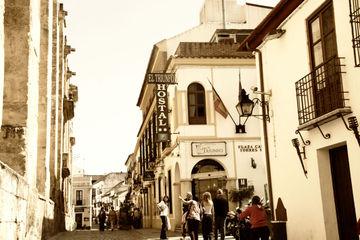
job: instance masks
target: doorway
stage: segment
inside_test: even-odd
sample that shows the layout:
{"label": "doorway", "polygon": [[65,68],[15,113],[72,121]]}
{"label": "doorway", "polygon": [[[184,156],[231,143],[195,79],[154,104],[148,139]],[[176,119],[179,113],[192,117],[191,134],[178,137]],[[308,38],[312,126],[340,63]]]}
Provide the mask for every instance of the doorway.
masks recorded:
{"label": "doorway", "polygon": [[226,179],[222,178],[213,178],[211,179],[193,179],[192,182],[192,191],[194,198],[200,200],[203,193],[206,192],[210,192],[212,198],[215,198],[217,189],[223,189],[224,193],[227,197],[226,184]]}
{"label": "doorway", "polygon": [[75,220],[77,224],[77,229],[81,229],[82,227],[82,213],[76,213],[75,218]]}
{"label": "doorway", "polygon": [[192,192],[194,199],[201,200],[201,197],[204,192],[210,192],[213,199],[216,195],[216,191],[220,188],[226,191],[226,183],[227,183],[225,170],[222,165],[218,162],[212,159],[205,159],[198,162],[194,167],[191,172],[192,176]]}
{"label": "doorway", "polygon": [[355,240],[359,240],[356,230],[356,218],[354,202],[352,187],[349,164],[347,150],[347,146],[343,146],[329,150],[331,170],[332,179],[335,204],[339,237],[340,240],[348,240],[350,239]]}

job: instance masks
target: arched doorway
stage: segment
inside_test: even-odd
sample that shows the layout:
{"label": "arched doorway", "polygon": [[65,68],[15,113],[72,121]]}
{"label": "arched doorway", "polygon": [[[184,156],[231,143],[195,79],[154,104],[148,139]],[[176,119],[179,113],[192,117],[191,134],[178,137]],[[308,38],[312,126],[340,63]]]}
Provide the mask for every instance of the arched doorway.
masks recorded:
{"label": "arched doorway", "polygon": [[206,192],[210,192],[213,198],[216,196],[216,190],[220,188],[225,190],[227,180],[226,179],[226,173],[224,167],[220,163],[215,160],[211,159],[205,159],[198,162],[193,168],[191,173],[192,179],[192,192],[194,197],[200,200],[203,193]]}

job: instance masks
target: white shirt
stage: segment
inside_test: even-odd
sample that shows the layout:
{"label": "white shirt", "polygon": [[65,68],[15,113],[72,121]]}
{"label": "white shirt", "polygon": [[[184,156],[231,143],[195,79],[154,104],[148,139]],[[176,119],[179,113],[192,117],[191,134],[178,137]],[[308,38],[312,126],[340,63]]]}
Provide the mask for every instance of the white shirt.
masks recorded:
{"label": "white shirt", "polygon": [[158,209],[159,207],[160,212],[160,216],[168,216],[169,212],[169,209],[167,205],[164,201],[161,201],[161,202],[157,204]]}
{"label": "white shirt", "polygon": [[209,202],[203,201],[202,203],[204,211],[204,214],[212,214],[213,203],[211,199]]}

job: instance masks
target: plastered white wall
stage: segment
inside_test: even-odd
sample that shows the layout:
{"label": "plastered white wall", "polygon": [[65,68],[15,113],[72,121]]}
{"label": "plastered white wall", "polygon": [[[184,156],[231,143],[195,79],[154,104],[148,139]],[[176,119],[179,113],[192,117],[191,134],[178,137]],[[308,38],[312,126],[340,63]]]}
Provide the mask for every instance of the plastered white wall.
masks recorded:
{"label": "plastered white wall", "polygon": [[[324,1],[318,0],[304,2],[285,23],[280,26],[287,32],[280,38],[268,41],[259,49],[263,52],[264,75],[266,90],[271,89],[272,93],[270,100],[270,109],[272,116],[269,126],[270,157],[272,174],[273,193],[276,207],[277,200],[280,196],[288,213],[287,231],[289,239],[339,239],[333,232],[337,229],[333,204],[334,200],[325,189],[329,189],[328,167],[328,156],[324,156],[328,149],[346,143],[348,148],[349,161],[351,172],[354,200],[358,219],[360,214],[360,178],[358,173],[360,169],[360,149],[352,133],[346,130],[341,118],[334,120],[321,126],[323,132],[332,134],[330,139],[324,139],[316,128],[309,131],[302,131],[303,138],[311,140],[311,145],[306,147],[306,157],[305,163],[308,173],[308,178],[305,178],[299,159],[291,142],[292,138],[298,137],[301,143],[300,136],[294,133],[299,125],[298,120],[295,87],[295,82],[310,73],[310,69],[307,40],[306,20]],[[354,68],[352,52],[351,33],[348,14],[349,10],[348,2],[333,1],[338,52],[339,57],[345,57],[345,74],[343,74],[343,89],[350,92],[346,95],[350,100],[346,104],[351,106],[353,113],[351,114],[360,118],[360,97],[356,90],[360,88],[360,68]]]}

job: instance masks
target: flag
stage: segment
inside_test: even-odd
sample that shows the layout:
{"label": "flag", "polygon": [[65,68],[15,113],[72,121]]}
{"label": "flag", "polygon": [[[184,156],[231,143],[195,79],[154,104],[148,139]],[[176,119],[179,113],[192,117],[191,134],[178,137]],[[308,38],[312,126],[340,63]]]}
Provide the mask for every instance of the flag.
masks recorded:
{"label": "flag", "polygon": [[215,110],[219,113],[226,119],[229,113],[220,97],[217,93],[213,86],[212,85],[213,94],[214,106]]}

